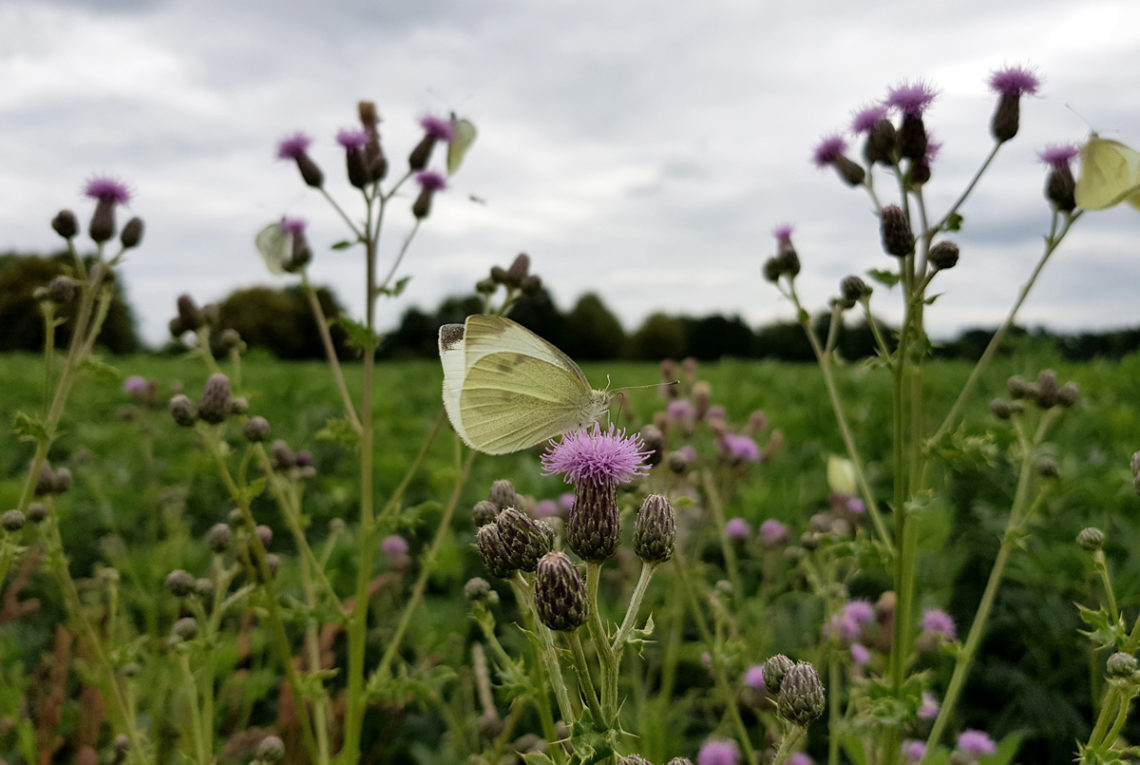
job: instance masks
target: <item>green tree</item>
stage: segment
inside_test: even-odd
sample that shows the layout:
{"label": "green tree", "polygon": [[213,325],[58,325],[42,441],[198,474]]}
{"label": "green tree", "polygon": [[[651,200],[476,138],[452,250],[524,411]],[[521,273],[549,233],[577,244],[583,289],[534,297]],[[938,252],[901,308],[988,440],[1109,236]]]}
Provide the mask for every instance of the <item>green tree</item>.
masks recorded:
{"label": "green tree", "polygon": [[579,298],[573,309],[565,317],[566,338],[562,348],[574,359],[617,359],[624,353],[626,341],[625,332],[616,316],[607,308],[599,297],[593,293],[587,293]]}
{"label": "green tree", "polygon": [[[318,329],[307,298],[300,286],[281,289],[256,287],[234,291],[219,304],[220,328],[233,328],[239,333],[248,346],[266,349],[281,359],[304,359],[323,358],[325,353]],[[345,332],[334,322],[344,311],[329,288],[318,287],[316,293],[326,318],[331,322],[330,333],[339,358],[351,358],[354,354],[347,344]]]}
{"label": "green tree", "polygon": [[631,358],[639,360],[650,360],[657,361],[667,358],[681,358],[687,353],[686,338],[684,327],[680,320],[659,312],[648,316],[637,331],[631,336],[628,351]]}

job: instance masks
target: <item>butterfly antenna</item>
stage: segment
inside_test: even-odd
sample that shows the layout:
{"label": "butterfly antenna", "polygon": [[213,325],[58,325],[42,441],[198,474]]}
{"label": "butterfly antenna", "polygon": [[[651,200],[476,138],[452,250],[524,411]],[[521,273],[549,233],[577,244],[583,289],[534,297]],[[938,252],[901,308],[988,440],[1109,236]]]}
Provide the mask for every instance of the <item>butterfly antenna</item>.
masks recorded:
{"label": "butterfly antenna", "polygon": [[[674,380],[667,382],[633,386],[625,386],[615,389],[615,393],[617,392],[631,390],[649,388],[656,388],[661,385],[670,386],[679,384],[679,380]],[[607,389],[609,387],[607,383]]]}

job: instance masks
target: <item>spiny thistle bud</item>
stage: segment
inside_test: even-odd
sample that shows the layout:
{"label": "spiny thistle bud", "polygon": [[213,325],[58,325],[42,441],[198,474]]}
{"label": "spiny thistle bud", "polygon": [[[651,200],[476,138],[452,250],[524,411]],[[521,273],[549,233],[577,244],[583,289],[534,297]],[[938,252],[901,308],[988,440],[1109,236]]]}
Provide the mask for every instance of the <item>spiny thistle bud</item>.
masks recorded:
{"label": "spiny thistle bud", "polygon": [[297,466],[297,459],[296,455],[286,442],[282,440],[275,440],[271,447],[271,453],[273,457],[274,467],[278,470],[287,470]]}
{"label": "spiny thistle bud", "polygon": [[511,568],[519,569],[529,572],[534,571],[538,560],[551,549],[546,535],[527,514],[516,508],[510,507],[500,511],[495,525],[498,527],[500,540],[506,551]]}
{"label": "spiny thistle bud", "polygon": [[592,562],[603,562],[613,556],[620,543],[620,518],[616,495],[616,484],[596,485],[582,481],[576,487],[574,503],[567,517],[566,541],[571,550],[584,560]]}
{"label": "spiny thistle bud", "polygon": [[173,595],[177,597],[186,597],[194,592],[194,578],[187,571],[180,569],[176,569],[169,574],[165,581],[166,589]]}
{"label": "spiny thistle bud", "polygon": [[770,282],[774,283],[778,282],[779,278],[782,274],[782,269],[781,264],[778,258],[774,256],[766,260],[763,267],[763,272],[764,278]]}
{"label": "spiny thistle bud", "polygon": [[1132,678],[1136,673],[1138,669],[1138,662],[1135,656],[1122,652],[1116,652],[1109,657],[1106,663],[1106,676],[1109,678]]}
{"label": "spiny thistle bud", "polygon": [[693,765],[693,762],[689,758],[685,757],[673,757],[666,765]]}
{"label": "spiny thistle bud", "polygon": [[52,279],[47,288],[47,296],[49,300],[58,304],[67,304],[74,300],[76,293],[76,288],[75,281],[70,277],[64,275],[60,275]]}
{"label": "spiny thistle bud", "polygon": [[231,395],[230,382],[227,376],[221,373],[215,373],[209,377],[204,387],[203,392],[198,404],[199,415],[203,421],[214,424],[222,423],[229,416],[231,408]]}
{"label": "spiny thistle bud", "polygon": [[465,583],[464,590],[465,597],[470,601],[476,603],[482,603],[489,606],[498,602],[498,595],[492,588],[489,582],[481,577],[475,577],[470,579]]}
{"label": "spiny thistle bud", "polygon": [[863,300],[868,298],[872,295],[873,290],[864,280],[855,275],[850,275],[841,280],[840,286],[841,293],[846,300],[855,301]]}
{"label": "spiny thistle bud", "polygon": [[53,472],[52,479],[52,493],[57,494],[64,494],[71,488],[72,482],[72,476],[70,470],[66,467],[61,467]]}
{"label": "spiny thistle bud", "polygon": [[184,617],[176,621],[172,627],[172,635],[182,641],[186,641],[193,640],[198,634],[198,625],[196,620],[192,617]]}
{"label": "spiny thistle bud", "polygon": [[439,141],[450,142],[454,136],[454,129],[450,120],[427,115],[419,122],[426,133],[409,156],[409,166],[412,171],[419,171],[424,169],[428,163],[435,145]]}
{"label": "spiny thistle bud", "polygon": [[1076,538],[1076,542],[1081,549],[1087,552],[1093,552],[1102,549],[1105,539],[1105,535],[1099,528],[1093,527],[1086,527],[1079,532]]}
{"label": "spiny thistle bud", "polygon": [[780,691],[782,682],[788,671],[794,666],[794,662],[789,658],[782,654],[778,654],[766,660],[764,664],[764,670],[765,686],[771,693],[776,694]]}
{"label": "spiny thistle bud", "polygon": [[794,724],[805,728],[822,715],[826,699],[823,685],[815,668],[810,663],[800,662],[788,669],[781,680],[778,695],[778,712],[781,717]]}
{"label": "spiny thistle bud", "polygon": [[865,171],[863,167],[856,162],[843,155],[836,157],[833,163],[840,176],[848,185],[853,187],[862,184],[865,178]]}
{"label": "spiny thistle bud", "polygon": [[1009,420],[1012,414],[1012,408],[1009,401],[999,398],[991,401],[989,407],[992,414],[997,418],[1001,420]]}
{"label": "spiny thistle bud", "polygon": [[922,116],[918,115],[906,114],[903,119],[897,134],[897,146],[900,157],[917,161],[922,159],[927,152],[928,139]]}
{"label": "spiny thistle bud", "polygon": [[422,220],[430,216],[431,206],[435,193],[447,187],[445,176],[432,171],[423,171],[416,174],[416,180],[420,186],[420,192],[413,204],[412,209],[413,216],[418,220]]}
{"label": "spiny thistle bud", "polygon": [[479,280],[476,284],[476,290],[479,294],[488,295],[493,294],[497,288],[496,282],[493,279],[487,278]]}
{"label": "spiny thistle bud", "polygon": [[645,499],[636,517],[633,540],[634,551],[643,562],[650,563],[659,563],[669,560],[673,555],[676,532],[675,512],[669,500],[661,495],[649,495]]}
{"label": "spiny thistle bud", "polygon": [[138,246],[141,241],[144,230],[144,222],[138,216],[130,218],[120,234],[120,241],[124,249],[130,249]]}
{"label": "spiny thistle bud", "polygon": [[270,426],[267,419],[261,416],[255,416],[248,419],[243,427],[243,433],[246,439],[251,442],[263,442],[268,436],[270,432]]}
{"label": "spiny thistle bud", "polygon": [[941,270],[947,270],[954,267],[957,263],[959,259],[959,247],[953,242],[944,240],[932,247],[929,253],[929,259],[934,268]]}
{"label": "spiny thistle bud", "polygon": [[201,599],[208,602],[212,600],[214,593],[214,584],[210,579],[203,577],[195,579],[195,594]]}
{"label": "spiny thistle bud", "polygon": [[1059,386],[1057,380],[1056,373],[1051,370],[1044,370],[1039,375],[1036,382],[1036,391],[1035,402],[1041,409],[1047,409],[1056,405],[1058,401]]}
{"label": "spiny thistle bud", "polygon": [[224,523],[217,523],[210,528],[206,536],[207,543],[211,550],[216,553],[223,553],[230,548],[233,539],[232,532],[228,524]]}
{"label": "spiny thistle bud", "polygon": [[868,135],[864,149],[864,155],[869,163],[878,163],[886,165],[894,164],[894,153],[897,141],[896,131],[892,122],[887,117],[882,117],[875,122]]}
{"label": "spiny thistle bud", "polygon": [[535,576],[535,607],[541,621],[549,628],[556,631],[573,631],[583,623],[588,613],[586,585],[579,571],[567,555],[561,552],[549,552],[538,561]]}
{"label": "spiny thistle bud", "polygon": [[321,188],[323,184],[323,172],[306,152],[312,140],[301,132],[279,142],[277,155],[279,159],[293,159],[296,164],[304,182],[309,186],[315,188]]}
{"label": "spiny thistle bud", "polygon": [[511,507],[517,507],[522,503],[511,482],[505,479],[494,481],[489,493],[489,499],[495,506],[497,510],[501,510]]}
{"label": "spiny thistle bud", "polygon": [[1019,128],[1020,96],[1003,94],[1000,98],[991,122],[991,133],[999,143],[1003,143],[1015,137]]}
{"label": "spiny thistle bud", "polygon": [[228,353],[234,350],[242,351],[245,349],[244,344],[239,333],[234,328],[226,328],[220,334],[218,338],[218,347],[221,352]]}
{"label": "spiny thistle bud", "polygon": [[1059,211],[1070,212],[1076,208],[1075,195],[1075,180],[1070,169],[1067,165],[1053,168],[1047,177],[1045,196]]}
{"label": "spiny thistle bud", "polygon": [[1024,378],[1016,375],[1011,377],[1007,381],[1007,390],[1014,399],[1019,399],[1031,396],[1034,392],[1033,384]]}
{"label": "spiny thistle bud", "polygon": [[1043,457],[1036,462],[1035,469],[1038,475],[1044,478],[1058,478],[1060,475],[1059,465],[1053,458]]}
{"label": "spiny thistle bud", "polygon": [[520,253],[513,261],[507,271],[508,285],[516,287],[521,287],[524,279],[529,275],[530,259],[526,253]]}
{"label": "spiny thistle bud", "polygon": [[490,271],[490,279],[497,284],[507,285],[508,275],[507,270],[499,266],[493,266]]}
{"label": "spiny thistle bud", "polygon": [[194,425],[198,418],[198,411],[197,406],[193,401],[183,394],[178,394],[171,398],[169,405],[170,412],[175,422],[179,425],[185,427],[190,427]]}
{"label": "spiny thistle bud", "polygon": [[619,765],[653,765],[652,762],[638,754],[633,754],[622,757],[619,761]]}
{"label": "spiny thistle bud", "polygon": [[544,540],[544,550],[549,551],[553,549],[557,533],[556,527],[550,518],[541,518],[534,521],[537,528],[542,535]]}
{"label": "spiny thistle bud", "polygon": [[1036,93],[1040,83],[1036,75],[1028,69],[1017,67],[1009,67],[993,73],[988,84],[1000,96],[998,105],[991,122],[991,132],[995,139],[1000,143],[1010,140],[1019,132],[1019,104],[1021,95]]}
{"label": "spiny thistle bud", "polygon": [[793,278],[799,274],[801,267],[797,252],[791,240],[792,225],[783,225],[776,228],[773,233],[777,240],[777,246],[776,263],[780,274]]}
{"label": "spiny thistle bud", "polygon": [[202,315],[195,302],[189,294],[182,294],[177,299],[177,308],[178,316],[181,321],[182,331],[197,331],[203,324],[203,320]]}
{"label": "spiny thistle bud", "polygon": [[248,398],[243,397],[234,397],[230,399],[229,413],[232,415],[239,416],[247,413],[249,406]]}
{"label": "spiny thistle bud", "polygon": [[1057,404],[1064,408],[1069,408],[1075,405],[1079,401],[1080,395],[1079,387],[1074,382],[1068,382],[1060,387],[1057,392]]}
{"label": "spiny thistle bud", "polygon": [[523,279],[521,285],[521,291],[527,295],[533,295],[537,294],[541,291],[543,282],[540,276],[534,274],[530,274]]}
{"label": "spiny thistle bud", "polygon": [[39,524],[47,518],[48,512],[47,506],[41,502],[31,502],[27,508],[27,520],[35,524]]}
{"label": "spiny thistle bud", "polygon": [[882,208],[880,221],[882,241],[884,249],[888,254],[897,257],[906,257],[914,252],[915,239],[905,212],[898,205],[889,205]]}
{"label": "spiny thistle bud", "polygon": [[52,219],[51,224],[52,229],[59,235],[66,239],[72,239],[78,234],[78,225],[77,220],[73,212],[64,208]]}
{"label": "spiny thistle bud", "polygon": [[273,538],[273,532],[271,528],[262,524],[255,526],[255,534],[264,548],[268,548],[271,546]]}
{"label": "spiny thistle bud", "polygon": [[200,312],[203,324],[207,326],[216,326],[220,320],[220,308],[217,303],[207,303],[202,307]]}
{"label": "spiny thistle bud", "polygon": [[265,737],[259,742],[255,755],[257,759],[268,763],[274,763],[282,761],[285,755],[285,745],[281,738],[271,735]]}
{"label": "spiny thistle bud", "polygon": [[51,494],[54,489],[54,474],[49,463],[45,461],[41,466],[34,490],[34,496],[41,496]]}
{"label": "spiny thistle bud", "polygon": [[169,321],[168,326],[169,331],[172,337],[176,339],[181,337],[181,336],[187,329],[181,317],[175,316]]}
{"label": "spiny thistle bud", "polygon": [[5,512],[0,516],[0,527],[9,532],[16,532],[22,529],[25,524],[26,518],[23,512],[17,509],[13,509]]}
{"label": "spiny thistle bud", "polygon": [[472,510],[472,516],[475,523],[476,527],[481,527],[490,523],[494,522],[498,515],[499,509],[494,501],[487,500],[481,500],[475,504]]}
{"label": "spiny thistle bud", "polygon": [[664,458],[666,443],[665,436],[661,429],[654,425],[650,424],[645,426],[640,432],[640,436],[649,454],[646,461],[651,467],[661,463]]}
{"label": "spiny thistle bud", "polygon": [[476,533],[475,542],[482,563],[493,576],[506,579],[510,578],[515,574],[516,568],[512,563],[511,557],[500,536],[500,532],[497,523],[490,523],[479,528]]}

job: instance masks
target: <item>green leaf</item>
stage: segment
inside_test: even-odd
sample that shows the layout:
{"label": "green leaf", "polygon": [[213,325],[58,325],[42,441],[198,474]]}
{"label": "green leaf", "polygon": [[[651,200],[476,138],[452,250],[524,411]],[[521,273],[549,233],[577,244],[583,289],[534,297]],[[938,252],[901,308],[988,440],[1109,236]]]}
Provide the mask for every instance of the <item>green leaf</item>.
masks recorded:
{"label": "green leaf", "polygon": [[342,315],[335,320],[335,324],[340,327],[346,332],[349,345],[359,350],[364,351],[373,349],[379,345],[379,336],[361,323]]}
{"label": "green leaf", "polygon": [[104,362],[98,357],[94,355],[88,355],[83,361],[80,368],[86,370],[93,372],[96,376],[107,380],[116,381],[121,378],[121,374],[118,369]]}
{"label": "green leaf", "polygon": [[937,293],[932,295],[925,297],[924,302],[927,305],[934,305],[935,303],[944,293]]}
{"label": "green leaf", "polygon": [[263,492],[266,486],[266,477],[261,477],[251,482],[241,490],[237,499],[238,504],[244,505],[249,503]]}
{"label": "green leaf", "polygon": [[357,243],[349,240],[341,240],[336,242],[331,245],[330,249],[338,251],[348,249]]}
{"label": "green leaf", "polygon": [[554,765],[554,760],[551,759],[549,755],[541,752],[528,752],[522,755],[523,761],[529,765]]}
{"label": "green leaf", "polygon": [[960,231],[964,220],[963,216],[957,213],[955,213],[948,217],[946,223],[943,227],[943,230],[948,231]]}
{"label": "green leaf", "polygon": [[14,417],[12,429],[13,433],[22,440],[29,441],[36,443],[48,439],[48,435],[40,419],[27,414],[23,412],[17,412]]}
{"label": "green leaf", "polygon": [[869,277],[873,280],[888,287],[892,287],[899,283],[901,277],[896,272],[883,269],[872,269],[867,272]]}
{"label": "green leaf", "polygon": [[458,118],[452,112],[451,121],[454,135],[452,140],[449,144],[447,154],[447,171],[449,175],[454,174],[460,166],[467,152],[477,137],[477,130],[472,122],[464,118]]}
{"label": "green leaf", "polygon": [[1096,610],[1091,609],[1076,603],[1081,620],[1091,629],[1077,631],[1089,638],[1097,648],[1115,649],[1125,633],[1125,627],[1122,623],[1113,624],[1111,617],[1103,607]]}
{"label": "green leaf", "polygon": [[344,418],[332,418],[327,420],[324,427],[314,435],[318,441],[331,442],[354,450],[360,447],[360,435],[350,421]]}
{"label": "green leaf", "polygon": [[402,293],[412,277],[409,275],[398,280],[394,286],[390,287],[382,287],[377,289],[377,295],[397,297]]}

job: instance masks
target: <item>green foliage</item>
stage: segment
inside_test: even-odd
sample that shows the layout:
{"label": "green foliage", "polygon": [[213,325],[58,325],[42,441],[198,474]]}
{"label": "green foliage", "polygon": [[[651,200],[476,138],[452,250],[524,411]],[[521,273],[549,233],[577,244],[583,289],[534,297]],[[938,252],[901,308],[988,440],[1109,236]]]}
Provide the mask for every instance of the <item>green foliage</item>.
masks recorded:
{"label": "green foliage", "polygon": [[611,360],[621,357],[625,347],[625,333],[619,321],[596,294],[588,293],[579,298],[573,309],[565,317],[566,339],[562,349],[573,358],[582,360],[589,359]]}
{"label": "green foliage", "polygon": [[[249,347],[267,350],[279,358],[295,360],[324,358],[324,352],[319,333],[302,286],[295,286],[282,289],[255,287],[234,291],[219,303],[220,328],[234,328]],[[316,288],[317,298],[327,319],[333,322],[344,312],[329,288]],[[341,325],[334,323],[329,329],[339,358],[350,358],[354,356],[347,333]]]}

